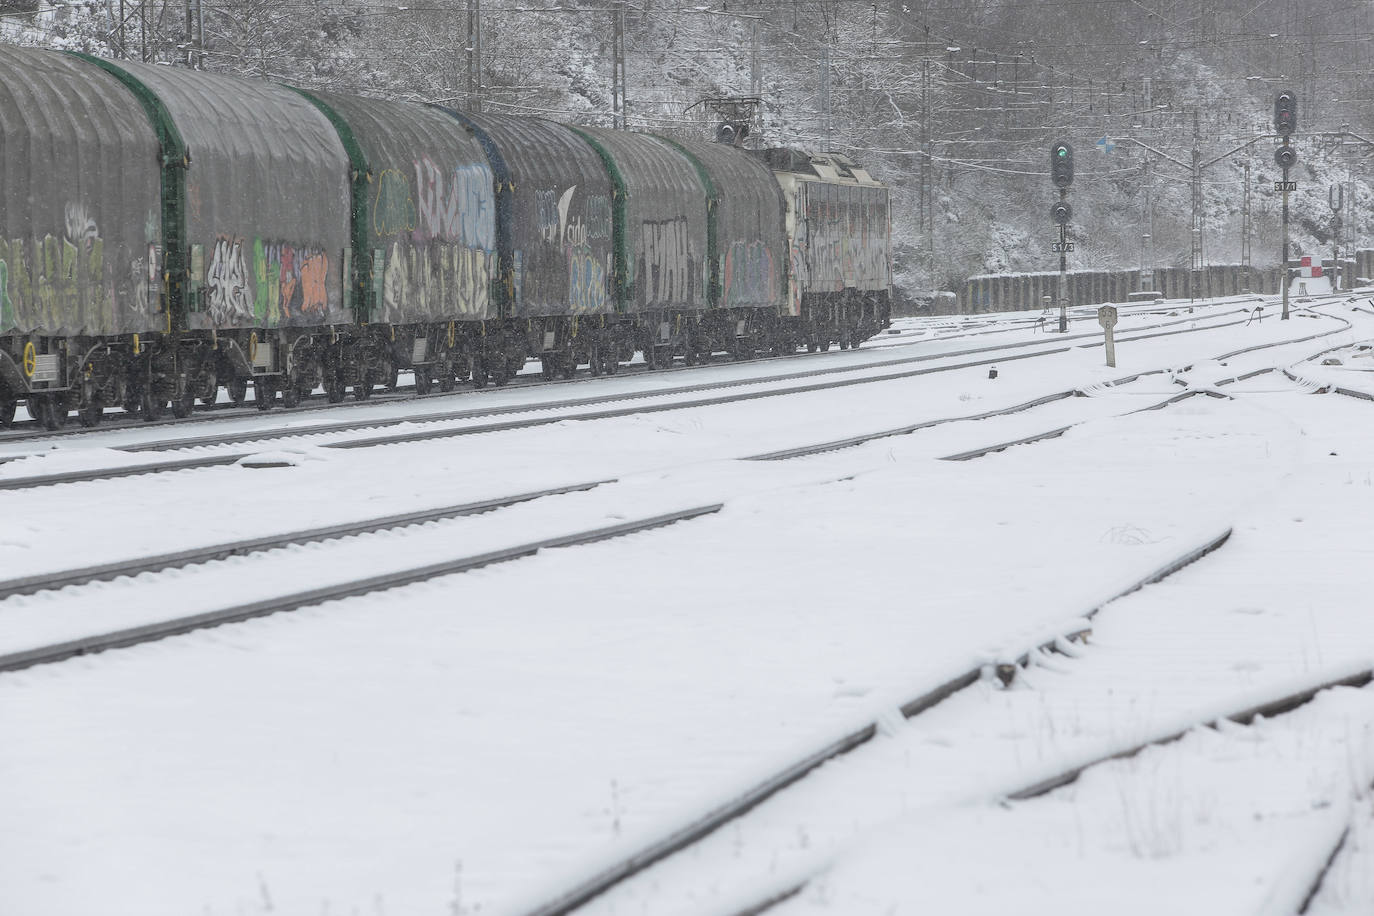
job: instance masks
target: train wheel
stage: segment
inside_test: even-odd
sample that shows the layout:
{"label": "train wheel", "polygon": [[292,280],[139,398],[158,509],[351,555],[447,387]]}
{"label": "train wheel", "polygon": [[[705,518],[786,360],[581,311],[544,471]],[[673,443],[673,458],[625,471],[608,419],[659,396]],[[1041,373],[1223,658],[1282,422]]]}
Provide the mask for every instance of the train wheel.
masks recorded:
{"label": "train wheel", "polygon": [[0,395],[0,428],[7,428],[12,425],[17,406],[17,399],[12,398],[7,395]]}
{"label": "train wheel", "polygon": [[171,404],[172,411],[174,416],[179,419],[184,419],[190,416],[193,410],[195,401],[195,395],[188,385],[182,395],[173,398]]}
{"label": "train wheel", "polygon": [[438,380],[438,385],[441,392],[447,393],[453,391],[455,387],[455,378],[451,368],[442,371]]}
{"label": "train wheel", "polygon": [[511,374],[509,362],[504,358],[498,362],[496,366],[491,372],[491,379],[494,385],[498,387],[504,386],[510,381]]}
{"label": "train wheel", "polygon": [[255,405],[259,411],[269,410],[274,404],[276,392],[272,383],[267,377],[258,376],[254,379]]}
{"label": "train wheel", "polygon": [[331,365],[327,361],[323,371],[323,383],[328,403],[339,403],[344,399],[346,388],[337,365]]}
{"label": "train wheel", "polygon": [[216,370],[209,368],[205,373],[197,390],[198,398],[204,406],[212,406],[217,403],[218,393],[218,382]]}
{"label": "train wheel", "polygon": [[291,409],[298,407],[302,400],[301,387],[301,383],[288,380],[282,390],[282,403],[284,408]]}
{"label": "train wheel", "polygon": [[225,387],[231,403],[235,407],[242,407],[246,400],[247,396],[248,379],[236,376],[227,383]]}
{"label": "train wheel", "polygon": [[36,395],[29,398],[29,412],[39,424],[48,430],[57,430],[65,423],[66,412],[59,407],[56,397],[47,395]]}
{"label": "train wheel", "polygon": [[158,396],[149,388],[145,388],[141,394],[140,407],[144,420],[150,422],[160,419],[164,416],[167,405],[167,401]]}
{"label": "train wheel", "polygon": [[572,352],[564,354],[559,370],[561,377],[565,380],[570,380],[575,376],[578,364],[578,360]]}
{"label": "train wheel", "polygon": [[417,367],[414,371],[415,387],[416,393],[422,396],[430,393],[433,386],[433,378],[429,369]]}
{"label": "train wheel", "polygon": [[541,378],[546,381],[552,381],[556,376],[558,369],[556,357],[552,355],[541,357]]}
{"label": "train wheel", "polygon": [[81,425],[87,428],[96,426],[103,417],[103,403],[97,395],[78,407],[78,418]]}
{"label": "train wheel", "polygon": [[352,390],[353,396],[356,401],[363,401],[368,399],[372,396],[373,382],[372,372],[368,371],[364,371],[358,383],[353,386]]}

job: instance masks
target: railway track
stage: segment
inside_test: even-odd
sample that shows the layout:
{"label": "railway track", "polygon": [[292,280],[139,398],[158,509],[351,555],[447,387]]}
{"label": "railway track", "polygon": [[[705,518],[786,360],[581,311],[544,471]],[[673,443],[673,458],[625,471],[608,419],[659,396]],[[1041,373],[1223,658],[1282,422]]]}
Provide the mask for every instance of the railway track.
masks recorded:
{"label": "railway track", "polygon": [[[12,672],[115,649],[131,647],[175,636],[329,602],[371,594],[533,556],[541,551],[590,544],[643,532],[716,513],[723,504],[710,504],[531,541],[505,548],[468,555],[205,612],[97,633],[0,655],[0,673]],[[446,517],[495,509],[500,501],[491,501],[487,506],[454,507]],[[506,506],[553,493],[549,491],[543,494],[525,494],[505,502]],[[362,532],[356,531],[334,534],[307,533],[314,540]],[[169,565],[175,566],[206,561],[176,557]],[[107,572],[96,571],[87,582],[109,577]],[[152,565],[160,570],[169,566],[165,558]],[[288,536],[275,546],[299,543]],[[220,549],[240,549],[234,545],[221,545]],[[81,572],[72,572],[72,579],[79,579]],[[570,492],[580,488],[566,488],[561,492]],[[402,524],[420,524],[419,519]],[[370,530],[378,530],[374,521]],[[18,588],[33,588],[22,584]]]}
{"label": "railway track", "polygon": [[[1135,757],[1145,750],[1174,743],[1199,728],[1213,727],[1224,721],[1243,727],[1253,725],[1257,720],[1277,718],[1301,708],[1325,692],[1341,688],[1362,688],[1374,681],[1374,667],[1365,666],[1314,681],[1296,689],[1285,690],[1260,703],[1245,702],[1220,715],[1210,714],[1195,719],[1184,728],[1174,729],[1139,740],[1112,752],[1073,764],[1059,772],[1034,783],[994,794],[1010,802],[1023,802],[1036,799],[1075,782],[1087,771],[1111,762]],[[754,902],[729,910],[730,916],[756,916],[769,911],[801,894],[825,869],[819,869],[801,877],[791,879]],[[1305,912],[1319,890],[1324,877],[1341,850],[1348,832],[1348,828],[1338,838],[1323,860],[1323,865],[1310,880],[1299,912]]]}
{"label": "railway track", "polygon": [[[187,437],[132,445],[122,450],[138,453],[212,447],[390,427],[420,422],[437,423],[520,413],[524,414],[611,403],[677,396],[698,392],[814,378],[841,373],[851,373],[994,352],[1002,354],[951,365],[924,367],[840,379],[647,405],[637,404],[569,414],[564,412],[473,425],[414,430],[322,443],[321,448],[359,448],[526,429],[573,420],[596,420],[754,400],[915,377],[1067,352],[1068,344],[1026,353],[1007,354],[1004,350],[1035,346],[1039,341],[949,353],[905,357],[859,367],[832,367],[762,379],[730,380],[656,391],[619,393],[568,401],[463,411],[292,428],[274,433],[258,431],[222,436]],[[165,461],[136,463],[0,479],[0,490],[25,489],[71,483],[233,464],[260,451],[253,451],[191,456]],[[1232,321],[1195,328],[1145,333],[1123,340],[1132,340],[1221,328],[1242,322]]]}
{"label": "railway track", "polygon": [[238,540],[133,559],[0,580],[0,601],[12,597],[173,569],[229,558],[386,530],[391,530],[459,517],[484,513],[556,495],[586,491],[616,481],[607,479],[545,489],[339,524],[309,528],[278,535]]}
{"label": "railway track", "polygon": [[[681,825],[629,855],[615,861],[573,886],[522,912],[520,916],[565,916],[677,853],[681,853],[806,777],[823,764],[839,759],[872,741],[886,726],[875,719],[806,754],[740,794],[724,800],[695,819]],[[1057,628],[1053,635],[1025,647],[1020,651],[981,663],[917,693],[898,707],[901,717],[908,721],[975,684],[991,669],[1005,684],[1038,653],[1062,651],[1066,643],[1079,642],[1091,633],[1091,620],[1107,605],[1145,587],[1164,580],[1223,546],[1232,533],[1229,528],[1178,555],[1166,564],[1131,583],[1101,603]],[[758,904],[767,908],[800,891],[806,881],[802,881],[784,897],[771,898]]]}
{"label": "railway track", "polygon": [[[774,451],[751,456],[747,459],[756,461],[783,460],[826,453],[858,446],[881,439],[905,435],[951,422],[981,420],[1027,410],[1063,399],[1088,395],[1082,388],[1052,393],[1013,407],[959,417],[931,420],[815,444]],[[1070,424],[1049,430],[991,445],[944,456],[942,460],[961,461],[980,457],[1012,447],[1058,437],[1079,424]],[[1220,355],[1219,360],[1275,347],[1305,342],[1341,332],[1352,327],[1348,321],[1344,327],[1287,341],[1255,345]],[[1100,384],[1104,388],[1118,387],[1148,376],[1170,372],[1167,367],[1137,373]],[[1135,412],[1162,409],[1180,400],[1200,394],[1221,398],[1225,396],[1215,392],[1199,390],[1178,395]],[[1275,370],[1271,367],[1252,371],[1218,383],[1222,386]],[[1316,358],[1332,350],[1324,350],[1307,360]],[[1372,400],[1374,396],[1356,394]]]}
{"label": "railway track", "polygon": [[[387,427],[406,423],[481,418],[522,412],[597,405],[622,401],[742,387],[752,385],[822,377],[828,375],[864,371],[979,354],[1101,338],[1100,332],[1043,339],[877,360],[858,365],[846,364],[781,374],[722,380],[657,389],[611,393],[583,398],[566,398],[543,402],[412,414],[398,417],[293,426],[287,430],[256,430],[242,433],[200,436],[190,435],[124,446],[124,451],[159,451],[203,445],[222,445],[261,440],[283,435],[294,436]],[[0,445],[36,440],[47,441],[55,437],[52,433],[35,432],[0,436]],[[1149,331],[1202,320],[1197,315],[1139,329]],[[241,411],[226,410],[214,415],[216,419],[245,419],[252,416]],[[340,405],[321,405],[310,409],[316,411],[342,407],[366,407],[378,401]],[[679,372],[690,372],[711,366],[681,367],[648,377],[659,378]],[[73,429],[56,435],[92,437],[101,434],[95,431]],[[541,382],[527,387],[562,386],[567,382]],[[1232,310],[1209,317],[1216,318],[1245,312],[1241,310]],[[1238,320],[1208,327],[1224,327],[1242,323]],[[453,397],[449,394],[429,394],[425,398]],[[1044,353],[1063,352],[1067,347],[1057,347]],[[795,354],[798,359],[822,354]],[[1151,335],[1136,335],[1130,339],[1145,339]],[[396,398],[393,403],[414,399]],[[296,411],[289,415],[296,418],[302,412]]]}
{"label": "railway track", "polygon": [[[181,568],[324,541],[340,540],[370,533],[412,527],[432,522],[486,513],[555,496],[588,491],[618,482],[618,478],[604,478],[519,493],[322,526],[283,533],[198,546],[127,559],[98,563],[69,569],[46,571],[0,581],[0,601],[13,597]],[[1002,409],[974,415],[943,418],[922,425],[930,427],[1013,415],[1035,407],[1053,403],[1078,393],[1071,391]],[[796,450],[797,455],[814,453],[816,447]],[[5,670],[6,659],[0,656],[0,671]],[[68,649],[54,649],[58,657]],[[154,628],[149,633],[162,632]]]}
{"label": "railway track", "polygon": [[[70,437],[92,436],[100,432],[173,427],[188,422],[169,417],[150,422],[113,410],[102,419],[100,429],[72,426],[50,432],[35,420],[17,421],[0,433],[0,446],[36,440],[48,441]],[[456,393],[435,390],[423,395],[417,393],[413,383],[377,392],[363,401],[354,400],[340,403],[306,402],[285,415],[294,418],[329,410],[361,409],[380,405],[452,398]],[[520,373],[506,386],[490,389],[488,393],[562,387],[570,384],[599,381],[598,377],[587,375],[568,380],[547,381],[532,373]],[[902,345],[914,342],[925,343],[1012,332],[1030,327],[1035,321],[1028,320],[997,328],[926,336],[896,335]],[[236,408],[224,402],[211,405],[197,405],[191,422],[216,422],[242,420],[252,416],[246,404]],[[714,362],[692,366],[680,365],[652,370],[639,363],[621,365],[619,372],[630,376],[641,375],[658,378],[683,372],[727,366],[729,362]],[[764,356],[750,362],[766,363],[773,360],[818,358],[837,351],[799,352],[784,357]],[[1157,304],[1132,309],[1132,315],[1170,314]],[[1071,323],[1095,319],[1095,312],[1069,315]],[[890,347],[892,338],[879,337]],[[870,347],[868,353],[883,348]],[[0,464],[12,459],[0,458]],[[474,392],[457,392],[458,396]],[[1089,335],[1076,335],[1074,339]]]}

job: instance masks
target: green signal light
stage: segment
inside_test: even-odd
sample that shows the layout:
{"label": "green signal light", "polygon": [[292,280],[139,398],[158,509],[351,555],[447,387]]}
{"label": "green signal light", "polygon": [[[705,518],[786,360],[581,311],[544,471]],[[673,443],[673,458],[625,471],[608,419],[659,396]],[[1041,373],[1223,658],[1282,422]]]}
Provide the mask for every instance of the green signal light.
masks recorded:
{"label": "green signal light", "polygon": [[1059,147],[1056,151],[1057,156],[1061,157],[1061,158],[1067,155],[1067,149],[1064,147]]}

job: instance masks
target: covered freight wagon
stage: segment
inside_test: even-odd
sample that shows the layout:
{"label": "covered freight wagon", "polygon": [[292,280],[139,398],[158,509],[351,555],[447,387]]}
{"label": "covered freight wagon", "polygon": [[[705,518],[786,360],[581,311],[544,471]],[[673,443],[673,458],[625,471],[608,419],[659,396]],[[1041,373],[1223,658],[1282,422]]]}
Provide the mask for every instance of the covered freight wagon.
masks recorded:
{"label": "covered freight wagon", "polygon": [[162,224],[158,136],[142,102],[116,79],[75,56],[11,47],[0,58],[0,300],[0,423],[9,423],[19,399],[28,398],[31,412],[52,427],[83,401],[95,405],[123,400],[137,335],[151,335],[170,326],[161,295]]}

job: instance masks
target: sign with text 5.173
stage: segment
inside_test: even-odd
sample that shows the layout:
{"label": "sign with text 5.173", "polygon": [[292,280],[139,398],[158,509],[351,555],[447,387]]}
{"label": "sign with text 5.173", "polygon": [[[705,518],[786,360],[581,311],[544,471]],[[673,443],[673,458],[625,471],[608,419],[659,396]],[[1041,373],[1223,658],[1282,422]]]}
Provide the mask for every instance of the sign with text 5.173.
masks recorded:
{"label": "sign with text 5.173", "polygon": [[1074,251],[1074,242],[1054,242],[1051,247],[1053,253],[1065,253]]}

